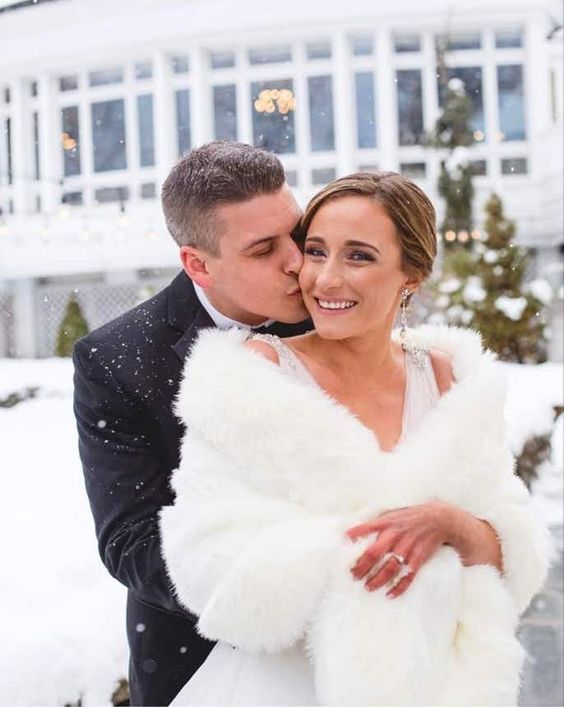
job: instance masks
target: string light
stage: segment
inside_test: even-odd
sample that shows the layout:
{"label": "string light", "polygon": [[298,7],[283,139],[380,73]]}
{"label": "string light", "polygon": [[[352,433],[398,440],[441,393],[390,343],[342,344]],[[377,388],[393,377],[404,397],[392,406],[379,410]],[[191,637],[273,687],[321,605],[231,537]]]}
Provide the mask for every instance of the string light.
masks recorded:
{"label": "string light", "polygon": [[270,114],[275,112],[277,108],[280,114],[285,115],[296,109],[296,100],[292,91],[288,89],[263,89],[259,94],[258,98],[254,102],[254,107],[257,112]]}

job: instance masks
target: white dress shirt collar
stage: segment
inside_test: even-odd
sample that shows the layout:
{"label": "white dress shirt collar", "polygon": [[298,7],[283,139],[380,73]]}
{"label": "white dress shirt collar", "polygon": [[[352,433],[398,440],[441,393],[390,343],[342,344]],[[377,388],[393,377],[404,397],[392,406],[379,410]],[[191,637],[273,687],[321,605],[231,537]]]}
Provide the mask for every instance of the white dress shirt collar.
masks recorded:
{"label": "white dress shirt collar", "polygon": [[204,289],[199,286],[195,283],[193,283],[194,290],[203,308],[205,309],[216,326],[221,329],[228,329],[234,327],[250,330],[262,327],[267,327],[274,323],[275,320],[270,319],[256,325],[252,326],[248,324],[242,323],[228,317],[217,310],[210,301],[205,293]]}

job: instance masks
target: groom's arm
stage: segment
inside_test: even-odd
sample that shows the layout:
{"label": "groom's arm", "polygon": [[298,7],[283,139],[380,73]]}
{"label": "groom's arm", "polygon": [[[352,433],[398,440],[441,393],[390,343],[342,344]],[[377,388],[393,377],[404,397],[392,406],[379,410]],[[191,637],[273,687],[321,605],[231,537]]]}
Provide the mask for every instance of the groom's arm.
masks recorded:
{"label": "groom's arm", "polygon": [[74,350],[75,382],[74,407],[79,437],[79,449],[87,491],[93,516],[100,555],[110,574],[135,593],[138,598],[150,604],[186,615],[186,611],[177,603],[162,559],[158,512],[173,500],[169,484],[170,469],[166,468],[151,430],[151,423],[141,400],[133,399],[117,383],[109,367],[100,360],[85,341],[79,341]]}

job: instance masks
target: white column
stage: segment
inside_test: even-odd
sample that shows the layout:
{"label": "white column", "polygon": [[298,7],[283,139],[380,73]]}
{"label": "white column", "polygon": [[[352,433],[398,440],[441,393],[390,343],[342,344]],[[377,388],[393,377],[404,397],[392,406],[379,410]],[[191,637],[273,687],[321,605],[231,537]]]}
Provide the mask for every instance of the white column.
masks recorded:
{"label": "white column", "polygon": [[252,110],[254,110],[251,103],[252,100],[250,80],[248,73],[248,61],[245,49],[241,48],[236,52],[238,70],[236,86],[237,94],[237,129],[238,141],[249,144],[253,144]]}
{"label": "white column", "polygon": [[398,170],[398,137],[397,96],[390,31],[388,27],[383,27],[377,32],[376,41],[376,72],[378,145],[380,157],[379,170]]}
{"label": "white column", "polygon": [[527,60],[522,65],[524,88],[524,110],[526,137],[529,145],[528,156],[529,175],[534,182],[539,178],[543,170],[543,165],[539,163],[539,158],[542,154],[542,141],[546,139],[546,134],[551,124],[550,109],[548,48],[548,43],[545,37],[546,29],[538,18],[535,22],[531,21],[527,27],[525,35]]}
{"label": "white column", "polygon": [[298,192],[304,196],[302,207],[305,203],[305,195],[309,194],[311,181],[311,163],[309,158],[311,151],[309,107],[308,94],[307,65],[303,43],[295,43],[293,48],[295,69],[294,92],[296,99],[296,109],[294,113],[294,117],[297,163],[298,181]]}
{"label": "white column", "polygon": [[155,156],[157,180],[157,192],[166,178],[177,158],[177,138],[174,97],[171,83],[169,59],[161,51],[153,56],[154,72],[154,109],[155,131]]}
{"label": "white column", "polygon": [[333,97],[337,164],[337,177],[352,173],[356,169],[355,152],[355,118],[356,104],[352,88],[353,78],[346,34],[341,31],[336,34],[333,41],[334,63],[334,93]]}
{"label": "white column", "polygon": [[[436,53],[433,33],[429,31],[422,35],[422,75],[423,107],[424,127],[427,132],[433,132],[439,111],[438,107],[439,103]],[[435,193],[439,173],[440,159],[435,149],[428,149],[424,154],[427,164],[427,180]]]}
{"label": "white column", "polygon": [[50,214],[54,212],[60,202],[60,196],[61,190],[59,185],[62,175],[61,121],[57,111],[55,79],[46,73],[38,76],[38,88],[39,96],[38,100],[40,181],[41,208],[43,213]]}
{"label": "white column", "polygon": [[[497,72],[495,59],[493,30],[484,30],[483,35],[484,44],[483,49],[482,93],[484,109],[485,137],[488,155],[487,174],[493,190],[499,193],[501,186],[501,179],[499,149],[500,140],[499,131],[498,95],[497,84]],[[482,221],[482,214],[476,214],[476,222]]]}
{"label": "white column", "polygon": [[211,90],[208,80],[208,70],[205,51],[197,46],[190,54],[190,71],[192,78],[191,87],[191,142],[193,147],[199,146],[213,139],[213,125],[211,111]]}
{"label": "white column", "polygon": [[22,279],[14,280],[13,287],[14,342],[15,356],[21,358],[34,358],[37,354],[37,343],[35,335],[37,329],[35,321],[34,286],[34,279]]}
{"label": "white column", "polygon": [[25,92],[26,86],[24,80],[18,79],[11,82],[9,86],[10,90],[11,109],[13,185],[13,196],[15,213],[21,214],[32,212],[32,194],[31,183],[33,179],[32,148],[32,135],[30,113],[26,108]]}

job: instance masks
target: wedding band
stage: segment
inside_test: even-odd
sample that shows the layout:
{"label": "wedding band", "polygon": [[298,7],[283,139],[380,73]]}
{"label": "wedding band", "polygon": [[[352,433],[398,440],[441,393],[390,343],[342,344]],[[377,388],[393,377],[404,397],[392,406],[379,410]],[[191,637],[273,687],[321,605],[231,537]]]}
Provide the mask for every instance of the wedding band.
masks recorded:
{"label": "wedding band", "polygon": [[388,558],[392,558],[396,560],[399,564],[403,566],[406,565],[405,557],[403,555],[396,553],[388,553]]}

